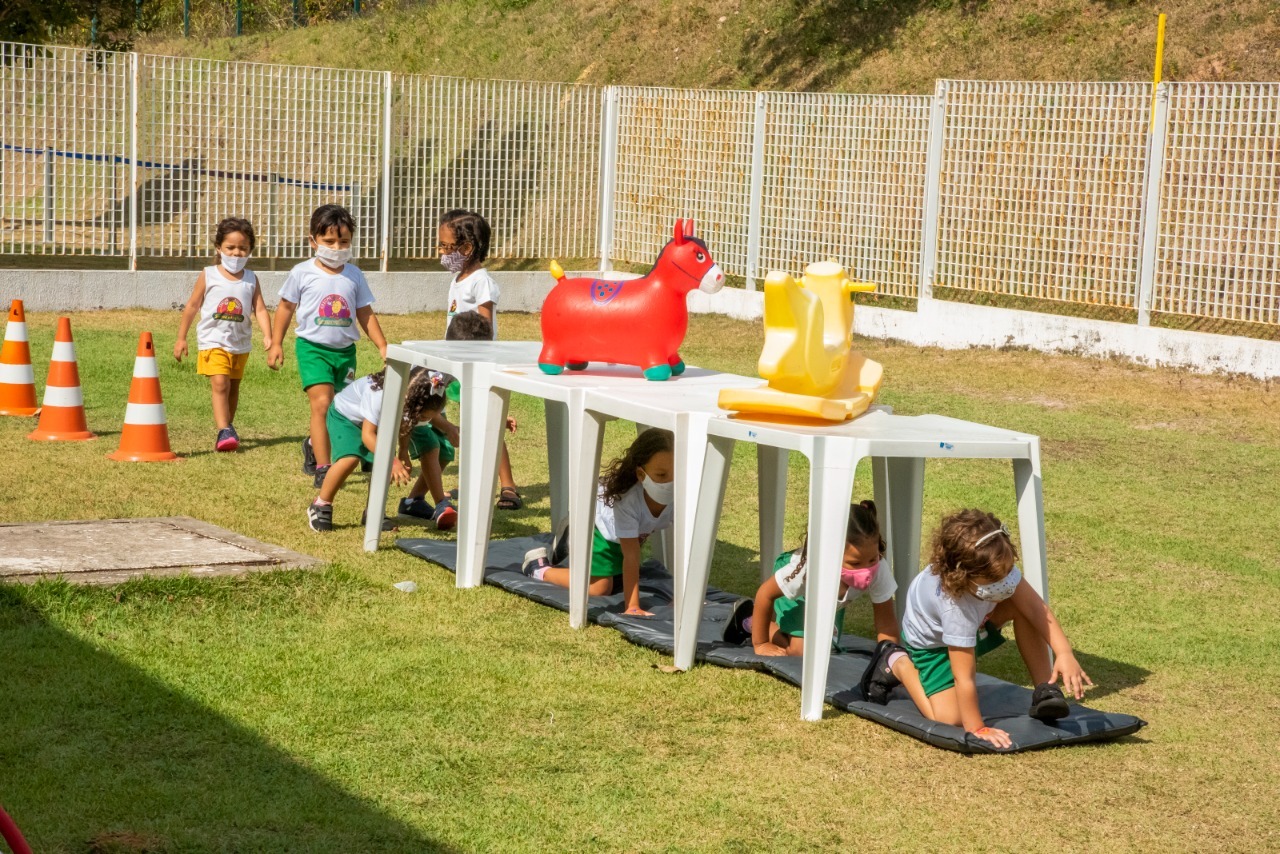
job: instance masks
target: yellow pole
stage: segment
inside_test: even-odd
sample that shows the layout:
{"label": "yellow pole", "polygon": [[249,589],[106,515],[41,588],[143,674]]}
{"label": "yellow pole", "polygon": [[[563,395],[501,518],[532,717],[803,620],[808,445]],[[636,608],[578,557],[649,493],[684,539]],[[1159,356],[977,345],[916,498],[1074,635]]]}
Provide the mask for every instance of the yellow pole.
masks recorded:
{"label": "yellow pole", "polygon": [[1163,53],[1166,19],[1166,15],[1162,12],[1158,17],[1157,37],[1150,116],[1149,131],[1153,131],[1155,119],[1156,91],[1162,76]]}

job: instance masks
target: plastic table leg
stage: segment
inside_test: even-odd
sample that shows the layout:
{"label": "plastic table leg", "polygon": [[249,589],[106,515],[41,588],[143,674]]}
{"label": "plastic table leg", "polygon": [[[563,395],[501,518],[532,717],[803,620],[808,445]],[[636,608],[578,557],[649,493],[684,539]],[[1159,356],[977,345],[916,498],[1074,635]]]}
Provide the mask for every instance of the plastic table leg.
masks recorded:
{"label": "plastic table leg", "polygon": [[822,720],[839,583],[848,517],[849,498],[852,494],[857,457],[852,442],[827,441],[819,444],[811,461],[809,505],[808,565],[805,592],[805,638],[802,671],[801,718],[808,721]]}
{"label": "plastic table leg", "polygon": [[894,457],[883,461],[885,483],[881,491],[886,495],[880,517],[882,528],[891,557],[890,562],[900,595],[895,596],[895,607],[900,621],[905,605],[905,592],[919,570],[920,540],[922,531],[924,459]]}
{"label": "plastic table leg", "polygon": [[1029,459],[1014,459],[1013,464],[1021,545],[1021,569],[1028,581],[1044,600],[1048,602],[1046,536],[1045,532],[1042,484],[1039,455],[1039,439],[1029,438]]}
{"label": "plastic table leg", "polygon": [[568,412],[567,404],[548,400],[544,404],[547,435],[551,519],[554,531],[568,513],[568,499],[567,495],[569,459]]}
{"label": "plastic table leg", "polygon": [[497,486],[499,448],[509,401],[509,392],[491,387],[492,366],[481,363],[465,365],[461,382],[460,433],[466,440],[460,451],[459,478],[458,561],[455,585],[460,588],[478,587],[482,584],[494,510],[493,497]]}
{"label": "plastic table leg", "polygon": [[570,601],[570,628],[583,628],[587,623],[592,543],[595,522],[598,478],[600,470],[604,428],[608,418],[588,411],[580,403],[569,407],[570,447],[574,451],[569,457],[569,491]]}
{"label": "plastic table leg", "polygon": [[[379,429],[367,500],[364,551],[373,552],[378,548],[389,489],[390,474],[396,451],[395,445],[398,438],[398,429]],[[390,359],[386,364],[382,406],[380,413],[380,423],[384,425],[398,425],[402,417],[405,391],[410,367],[408,363]]]}
{"label": "plastic table leg", "polygon": [[760,565],[760,577],[762,584],[772,574],[774,562],[783,549],[783,543],[789,458],[789,452],[784,449],[763,445],[757,445],[758,487],[759,495]]}
{"label": "plastic table leg", "polygon": [[694,511],[699,523],[693,527],[686,575],[681,597],[677,600],[674,664],[679,670],[687,670],[693,666],[696,654],[697,632],[709,579],[710,566],[723,507],[723,502],[735,443],[733,439],[713,436],[707,439]]}

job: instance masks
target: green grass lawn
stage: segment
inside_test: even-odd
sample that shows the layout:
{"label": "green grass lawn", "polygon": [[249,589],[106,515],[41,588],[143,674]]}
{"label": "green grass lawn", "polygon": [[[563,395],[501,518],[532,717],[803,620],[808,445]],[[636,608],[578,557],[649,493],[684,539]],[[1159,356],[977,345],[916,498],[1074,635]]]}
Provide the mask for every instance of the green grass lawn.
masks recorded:
{"label": "green grass lawn", "polygon": [[[363,478],[339,496],[332,535],[310,533],[303,512],[314,490],[298,469],[307,413],[292,361],[277,375],[253,355],[237,420],[246,450],[217,456],[206,382],[170,358],[177,312],[100,312],[73,317],[93,442],[58,446],[27,442],[31,419],[0,418],[0,522],[185,514],[327,560],[329,568],[240,578],[147,580],[99,590],[56,583],[0,587],[0,798],[38,851],[839,850],[1263,850],[1280,846],[1276,745],[1280,738],[1280,392],[1275,385],[1019,351],[947,352],[865,340],[862,346],[888,369],[883,400],[904,414],[941,413],[1041,435],[1052,602],[1097,686],[1089,704],[1146,718],[1152,726],[1120,742],[1012,756],[960,757],[831,709],[820,724],[801,723],[797,690],[759,673],[700,667],[684,675],[663,672],[668,659],[596,626],[572,632],[565,615],[491,588],[456,591],[451,574],[388,547],[371,556],[360,551]],[[138,330],[154,331],[176,464],[113,464]],[[926,527],[948,509],[977,505],[1015,521],[1010,466],[986,461],[937,461],[926,470]],[[712,583],[748,595],[756,575],[754,453],[738,448]],[[514,398],[520,429],[510,448],[529,503],[522,512],[495,514],[497,538],[549,529],[544,425],[534,400]],[[750,374],[761,343],[760,325],[695,317],[684,352],[689,363]],[[437,337],[444,319],[438,314],[383,318],[390,340]],[[798,544],[805,512],[805,468],[793,460],[788,542]],[[37,378],[43,379],[56,318],[29,315]],[[983,662],[988,673],[1026,681],[1012,643]],[[506,314],[504,337],[538,338],[536,317]],[[869,630],[869,608],[859,602],[850,618],[853,631]],[[633,427],[612,423],[608,451],[620,449]],[[376,351],[362,343],[361,366],[376,366]],[[415,595],[390,586],[407,578],[420,585]]]}

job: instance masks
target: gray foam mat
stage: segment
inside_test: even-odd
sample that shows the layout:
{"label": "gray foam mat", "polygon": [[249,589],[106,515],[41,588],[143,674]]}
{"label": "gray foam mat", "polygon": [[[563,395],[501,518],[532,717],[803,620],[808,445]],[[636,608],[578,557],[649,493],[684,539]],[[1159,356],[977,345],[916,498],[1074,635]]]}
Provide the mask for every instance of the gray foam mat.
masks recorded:
{"label": "gray foam mat", "polygon": [[[887,706],[865,701],[858,687],[875,645],[871,640],[845,635],[841,642],[841,651],[831,656],[825,695],[828,704],[941,748],[964,753],[1010,753],[1120,738],[1136,732],[1147,724],[1139,718],[1072,705],[1070,715],[1050,725],[1027,716],[1032,690],[979,673],[976,680],[983,720],[1009,733],[1013,746],[1001,751],[957,727],[931,721],[921,715],[902,687],[895,690]],[[589,599],[588,618],[599,625],[614,628],[633,643],[671,655],[674,648],[673,580],[660,563],[650,560],[641,565],[640,602],[654,617],[623,616],[621,593]],[[799,686],[802,678],[802,660],[797,657],[765,657],[756,655],[749,645],[729,645],[722,640],[725,624],[739,596],[709,587],[698,629],[697,656],[700,661],[725,667],[757,669]],[[536,546],[549,544],[550,534],[490,542],[484,582],[565,612],[569,607],[568,589],[524,576],[519,569],[525,553]],[[456,542],[428,539],[398,539],[396,545],[403,551],[453,571],[457,566]]]}

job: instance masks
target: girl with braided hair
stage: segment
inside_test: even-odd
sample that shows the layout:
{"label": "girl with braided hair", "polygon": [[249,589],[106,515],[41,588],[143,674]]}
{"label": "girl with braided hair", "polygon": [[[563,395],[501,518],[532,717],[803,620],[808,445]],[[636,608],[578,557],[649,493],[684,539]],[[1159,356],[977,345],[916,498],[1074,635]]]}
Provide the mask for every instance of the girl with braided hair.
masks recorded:
{"label": "girl with braided hair", "polygon": [[[438,529],[447,530],[456,524],[456,511],[446,499],[441,480],[441,468],[454,458],[454,447],[429,422],[444,406],[448,376],[419,367],[411,370],[405,398],[404,413],[399,429],[396,458],[393,462],[391,476],[395,484],[406,485],[411,481],[412,461],[416,458],[421,464],[421,471],[410,492],[409,502],[425,502],[424,496],[429,492],[438,505],[434,518]],[[383,398],[384,370],[358,379],[336,395],[327,413],[326,422],[332,445],[334,462],[325,477],[316,498],[308,508],[308,523],[313,531],[332,531],[332,504],[348,476],[364,461],[373,462]]]}

